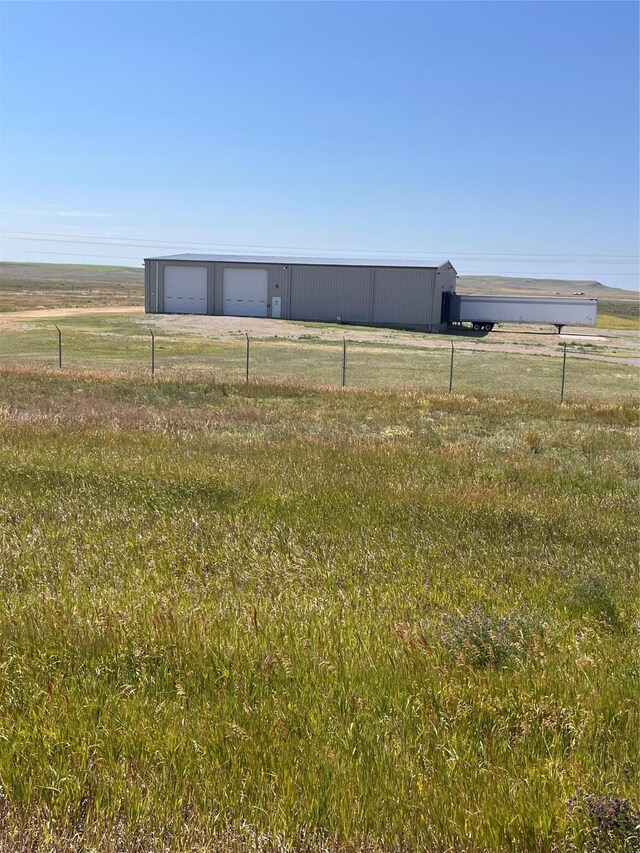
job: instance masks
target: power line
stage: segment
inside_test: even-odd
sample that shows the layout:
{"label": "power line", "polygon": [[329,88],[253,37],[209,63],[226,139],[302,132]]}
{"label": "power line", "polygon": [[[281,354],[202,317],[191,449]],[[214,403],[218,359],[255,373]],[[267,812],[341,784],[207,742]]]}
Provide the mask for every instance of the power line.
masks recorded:
{"label": "power line", "polygon": [[[92,258],[106,258],[114,260],[132,260],[137,261],[139,265],[142,259],[138,256],[136,257],[128,256],[119,256],[91,254],[82,254],[67,252],[43,251],[29,250],[29,254],[50,255],[73,257]],[[28,263],[25,261],[4,261],[8,263]]]}
{"label": "power line", "polygon": [[[500,257],[514,260],[521,257],[523,261],[551,259],[554,263],[563,262],[579,262],[579,258],[591,259],[592,263],[610,262],[625,265],[637,263],[640,256],[636,255],[579,254],[562,255],[531,253],[478,253],[443,251],[432,251],[421,253],[391,250],[349,249],[335,249],[287,246],[267,246],[255,244],[211,243],[198,243],[187,241],[148,240],[144,238],[122,237],[106,237],[99,235],[63,234],[52,232],[32,232],[15,231],[2,233],[7,237],[23,240],[72,243],[77,241],[88,242],[95,245],[168,247],[225,248],[248,248],[275,251],[285,251],[326,252],[335,254],[358,253],[367,253],[371,255],[404,255],[412,257],[421,257],[427,255],[449,255],[479,260],[486,258],[488,262],[497,262]],[[599,258],[605,261],[595,261]]]}
{"label": "power line", "polygon": [[[140,246],[140,243],[116,243],[101,239],[62,239],[50,237],[30,237],[16,236],[11,239],[30,242],[49,242],[59,244],[76,244],[88,246],[93,245],[111,246],[115,248]],[[463,260],[479,263],[494,264],[501,263],[527,263],[545,261],[544,257],[529,256],[521,257],[491,257],[467,256]],[[594,265],[598,264],[619,265],[637,265],[639,261],[605,260],[583,260],[567,257],[547,261],[554,264],[587,264]],[[158,244],[149,244],[153,248],[160,248]],[[185,244],[170,244],[174,247]],[[418,258],[422,256],[413,256]]]}
{"label": "power line", "polygon": [[[29,240],[35,242],[52,242],[58,244],[77,244],[85,246],[100,245],[116,248],[129,247],[129,244],[115,244],[100,240],[87,240],[32,238],[18,238],[20,240]],[[492,264],[516,263],[520,264],[540,261],[544,262],[544,258],[526,258],[494,259],[473,257],[461,259],[467,262],[474,261],[475,263]],[[585,261],[565,259],[565,260],[548,261],[549,264],[579,263],[588,265],[603,264],[636,265],[631,261],[624,262],[608,261]],[[506,271],[501,269],[500,274],[505,275],[518,275],[522,277],[529,275],[539,275],[548,276],[553,275],[548,270],[531,272],[524,270]],[[617,270],[599,270],[598,275],[615,275],[636,276],[637,272],[625,272]],[[50,252],[45,252],[33,250],[31,254],[67,254],[79,257],[91,257],[91,255],[82,255],[78,253]],[[117,258],[140,261],[140,256],[121,256],[101,255],[97,254],[93,257],[119,257]],[[587,275],[587,271],[570,272],[563,270],[562,275],[581,276]],[[486,272],[476,273],[480,275],[486,274]]]}
{"label": "power line", "polygon": [[[543,271],[524,271],[520,270],[508,271],[502,271],[496,274],[490,274],[486,271],[469,272],[465,271],[458,275],[463,276],[493,277],[514,276],[521,278],[540,278],[548,280],[563,280],[559,275]],[[30,250],[30,254],[61,256],[83,258],[101,258],[115,260],[131,260],[140,263],[141,258],[137,256],[121,256],[48,251]],[[585,270],[572,272],[562,271],[563,276],[579,277],[576,279],[586,281],[591,279],[578,278],[585,275]],[[630,276],[636,276],[636,273],[614,271],[606,272],[599,271],[601,275]],[[27,263],[25,260],[12,263]]]}

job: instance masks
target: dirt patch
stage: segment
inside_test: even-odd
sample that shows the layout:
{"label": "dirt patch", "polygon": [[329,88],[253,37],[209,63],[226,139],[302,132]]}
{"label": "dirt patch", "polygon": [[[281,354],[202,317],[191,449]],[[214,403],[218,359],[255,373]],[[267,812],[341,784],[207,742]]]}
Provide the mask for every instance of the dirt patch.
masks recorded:
{"label": "dirt patch", "polygon": [[559,336],[561,340],[567,339],[568,340],[577,340],[589,342],[607,342],[610,340],[605,337],[595,335],[571,334],[567,334],[563,333]]}
{"label": "dirt patch", "polygon": [[92,307],[68,308],[51,308],[33,309],[0,313],[0,326],[13,325],[29,320],[58,319],[69,317],[98,314],[143,314],[139,306],[94,306]]}
{"label": "dirt patch", "polygon": [[[452,339],[456,349],[470,349],[479,351],[562,356],[560,345],[565,338],[570,340],[575,336],[570,331],[561,336],[549,329],[530,327],[512,329],[500,328],[485,336],[466,334],[444,335],[345,325],[304,323],[293,321],[262,318],[161,314],[142,317],[139,322],[153,325],[156,330],[171,335],[202,335],[218,341],[241,340],[247,335],[254,339],[269,339],[311,344],[342,341],[345,337],[349,342],[370,344],[418,347],[425,349],[450,349]],[[637,340],[621,336],[603,337],[576,333],[575,338],[581,342],[606,343],[610,348],[629,350],[629,355],[622,358],[590,352],[588,357],[627,364],[637,364]]]}

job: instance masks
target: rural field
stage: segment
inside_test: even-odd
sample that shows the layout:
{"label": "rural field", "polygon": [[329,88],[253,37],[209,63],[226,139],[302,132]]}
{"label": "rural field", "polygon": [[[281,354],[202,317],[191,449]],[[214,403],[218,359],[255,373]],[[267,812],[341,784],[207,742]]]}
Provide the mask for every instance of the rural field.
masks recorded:
{"label": "rural field", "polygon": [[[610,404],[635,402],[638,398],[640,314],[632,294],[588,282],[540,282],[532,289],[537,293],[570,293],[579,287],[589,295],[605,293],[609,298],[599,300],[598,329],[567,328],[558,336],[552,327],[516,326],[498,327],[488,335],[451,334],[429,335],[388,329],[251,318],[143,314],[141,269],[4,263],[0,267],[0,365],[54,366],[58,364],[58,328],[62,337],[63,368],[149,372],[151,365],[151,331],[156,337],[154,365],[157,375],[175,379],[197,373],[203,378],[236,384],[249,377],[252,382],[301,383],[308,387],[346,387],[375,390],[406,389],[433,392],[453,391],[473,395],[552,400],[580,403],[588,400]],[[461,280],[461,291],[525,292],[531,281],[493,278]],[[247,372],[246,335],[250,338],[250,364]],[[563,353],[566,345],[567,361],[563,384]],[[343,373],[343,342],[346,338],[347,351]]]}
{"label": "rural field", "polygon": [[[559,400],[563,386],[565,402],[629,403],[638,400],[638,333],[627,329],[585,333],[582,328],[568,329],[562,336],[541,327],[504,327],[480,337],[467,334],[429,335],[394,330],[251,318],[174,315],[145,315],[138,307],[32,310],[0,314],[0,365],[58,366],[58,334],[60,330],[62,366],[66,369],[117,370],[129,374],[151,373],[152,331],[155,337],[154,366],[156,375],[174,379],[197,375],[220,382],[299,383],[307,387],[346,387],[358,389],[448,391],[450,380],[453,392],[527,399]],[[563,372],[564,346],[567,357]]]}
{"label": "rural field", "polygon": [[[36,309],[45,309],[142,306],[144,300],[144,273],[142,267],[133,267],[63,264],[0,262],[0,313]],[[556,296],[571,296],[577,293],[599,300],[598,327],[603,328],[640,330],[640,305],[637,292],[604,286],[598,282],[574,280],[556,280],[491,276],[459,276],[457,288],[460,293]]]}
{"label": "rural field", "polygon": [[108,305],[116,306],[139,305],[144,304],[144,272],[142,268],[91,265],[0,262],[0,313],[33,309],[62,308],[84,308]]}
{"label": "rural field", "polygon": [[0,714],[1,850],[222,850],[631,851],[637,849],[639,753],[637,407],[630,405],[568,405],[444,394],[311,390],[292,386],[124,376],[118,373],[7,366],[0,371],[2,631]]}
{"label": "rural field", "polygon": [[[0,314],[0,650],[0,851],[380,851],[594,853],[640,850],[640,605],[638,518],[638,350],[636,305],[629,300],[606,329],[569,331],[561,337],[539,328],[504,328],[479,339],[234,318],[143,315],[133,285],[112,272],[50,269],[13,271]],[[563,352],[568,349],[565,404],[558,403]],[[349,336],[345,389],[340,388],[344,333]],[[155,377],[150,375],[150,327],[156,336]],[[451,344],[456,348],[453,390],[449,392]],[[57,324],[63,340],[63,368],[58,369]],[[250,377],[246,376],[246,332],[251,338]],[[62,293],[73,273],[78,290]]]}

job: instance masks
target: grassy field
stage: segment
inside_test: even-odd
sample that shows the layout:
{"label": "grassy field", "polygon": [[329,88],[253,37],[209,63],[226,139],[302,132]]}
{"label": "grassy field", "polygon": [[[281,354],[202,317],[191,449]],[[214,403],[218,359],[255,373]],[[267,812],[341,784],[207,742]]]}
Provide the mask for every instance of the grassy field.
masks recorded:
{"label": "grassy field", "polygon": [[0,630],[0,849],[85,850],[311,850],[540,851],[635,850],[640,753],[637,409],[630,406],[576,405],[418,393],[314,391],[295,387],[149,379],[25,368],[0,370],[0,586],[3,614]]}
{"label": "grassy field", "polygon": [[144,272],[142,268],[68,264],[45,264],[0,262],[0,313],[22,310],[57,308],[82,308],[86,307],[140,305],[144,303]]}
{"label": "grassy field", "polygon": [[598,304],[597,321],[597,326],[601,328],[626,329],[632,329],[636,330],[640,329],[640,302],[637,298],[633,300],[613,300],[607,299],[599,300]]}
{"label": "grassy field", "polygon": [[[361,341],[348,340],[345,381],[348,387],[378,389],[414,389],[435,392],[448,391],[451,359],[450,342],[455,346],[453,387],[457,392],[487,396],[508,396],[559,400],[562,376],[561,346],[556,335],[522,334],[518,328],[513,334],[498,332],[481,339],[456,335],[438,336],[437,340],[388,330],[335,327],[333,339],[322,337],[331,327],[295,323],[295,337],[286,337],[290,326],[284,321],[277,329],[285,337],[252,337],[250,348],[250,377],[253,382],[300,382],[310,386],[339,386],[342,381],[342,335],[359,335]],[[53,366],[58,363],[56,323],[63,334],[63,367],[149,371],[151,359],[150,326],[156,330],[155,364],[158,375],[175,377],[196,373],[219,381],[240,382],[246,377],[246,342],[243,332],[226,330],[206,334],[197,326],[184,329],[173,322],[189,322],[180,317],[162,317],[133,314],[87,314],[57,318],[33,318],[3,327],[0,337],[0,366],[13,364]],[[635,402],[638,398],[637,340],[628,334],[612,341],[569,340],[564,399],[571,401]]]}

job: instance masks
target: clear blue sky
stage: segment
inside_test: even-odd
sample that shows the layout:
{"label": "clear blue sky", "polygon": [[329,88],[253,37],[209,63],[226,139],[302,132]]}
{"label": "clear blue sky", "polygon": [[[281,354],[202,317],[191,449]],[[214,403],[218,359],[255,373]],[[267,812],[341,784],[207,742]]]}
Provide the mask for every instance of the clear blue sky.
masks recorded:
{"label": "clear blue sky", "polygon": [[460,272],[515,273],[591,278],[627,288],[637,286],[639,214],[638,4],[631,2],[282,3],[2,3],[2,258],[9,260],[136,264],[145,256],[180,251],[295,247],[330,251],[450,257]]}

